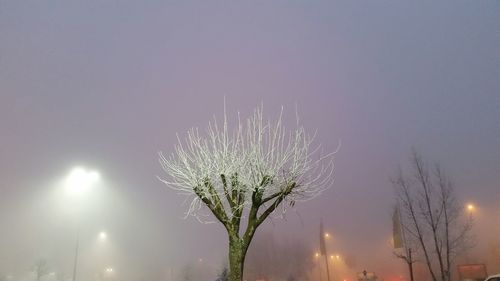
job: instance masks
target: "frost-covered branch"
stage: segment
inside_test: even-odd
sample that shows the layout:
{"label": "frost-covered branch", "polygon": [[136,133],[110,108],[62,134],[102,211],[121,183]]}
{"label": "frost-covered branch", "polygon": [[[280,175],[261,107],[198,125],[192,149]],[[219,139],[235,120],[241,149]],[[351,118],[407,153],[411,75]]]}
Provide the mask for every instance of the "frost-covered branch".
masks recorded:
{"label": "frost-covered branch", "polygon": [[[276,122],[264,121],[262,108],[258,108],[248,119],[242,122],[238,113],[238,123],[230,130],[225,113],[222,125],[215,120],[209,123],[206,134],[201,134],[197,127],[188,131],[184,140],[179,137],[175,150],[168,158],[160,151],[158,160],[169,177],[160,179],[172,188],[189,197],[190,203],[187,214],[197,216],[201,208],[206,205],[220,222],[226,223],[232,221],[238,223],[245,210],[254,211],[256,219],[265,218],[281,204],[283,213],[286,209],[286,205],[292,205],[297,201],[304,201],[317,196],[332,183],[333,159],[335,152],[323,155],[319,151],[319,147],[311,148],[314,138],[308,135],[301,125],[291,131],[285,128],[282,121],[282,110]],[[262,213],[258,212],[261,206],[265,207]]]}

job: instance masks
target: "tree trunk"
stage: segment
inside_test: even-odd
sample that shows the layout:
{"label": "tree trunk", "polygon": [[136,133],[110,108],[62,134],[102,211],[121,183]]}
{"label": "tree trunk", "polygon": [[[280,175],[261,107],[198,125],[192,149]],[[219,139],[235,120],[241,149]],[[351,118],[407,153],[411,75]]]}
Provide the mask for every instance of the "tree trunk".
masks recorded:
{"label": "tree trunk", "polygon": [[230,240],[229,245],[229,281],[243,281],[243,274],[245,254],[245,247],[243,241],[238,237],[230,236],[229,239]]}
{"label": "tree trunk", "polygon": [[412,250],[410,247],[408,250],[408,263],[410,276],[410,280],[413,281],[414,281],[413,264],[414,262],[412,258]]}

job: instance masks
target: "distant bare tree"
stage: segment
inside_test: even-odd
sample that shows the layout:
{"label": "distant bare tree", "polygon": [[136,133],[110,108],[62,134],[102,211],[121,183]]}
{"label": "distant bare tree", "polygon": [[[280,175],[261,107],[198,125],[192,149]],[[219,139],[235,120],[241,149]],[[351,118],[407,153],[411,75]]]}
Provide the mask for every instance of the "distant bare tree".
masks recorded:
{"label": "distant bare tree", "polygon": [[54,278],[58,281],[62,281],[66,280],[66,277],[64,273],[62,272],[57,272],[56,274],[56,278]]}
{"label": "distant bare tree", "polygon": [[250,280],[259,279],[263,279],[267,280],[272,277],[273,272],[275,271],[277,265],[273,263],[277,260],[276,256],[278,255],[276,248],[276,242],[272,234],[273,233],[265,232],[257,236],[254,242],[252,247],[248,253],[245,277]]}
{"label": "distant bare tree", "polygon": [[36,261],[33,267],[36,279],[36,281],[40,281],[41,278],[46,275],[49,274],[49,266],[47,260],[46,260],[42,258]]}
{"label": "distant bare tree", "polygon": [[227,267],[224,267],[220,273],[219,272],[218,279],[215,281],[227,281],[229,280],[229,276],[228,269]]}
{"label": "distant bare tree", "polygon": [[280,259],[282,263],[282,267],[284,270],[283,277],[288,271],[288,279],[305,280],[310,273],[314,266],[313,256],[311,252],[312,247],[308,247],[305,243],[299,240],[295,239],[281,243],[281,255]]}
{"label": "distant bare tree", "polygon": [[181,272],[180,280],[183,281],[195,281],[195,277],[194,268],[192,264],[188,264],[184,266]]}
{"label": "distant bare tree", "polygon": [[395,249],[394,248],[393,254],[398,258],[403,260],[407,264],[409,271],[410,281],[414,281],[414,265],[416,262],[415,258],[417,254],[416,249],[417,251],[419,247],[415,240],[407,238],[405,234],[405,231],[400,228],[404,228],[401,223],[401,214],[399,206],[395,206],[393,212],[393,239],[392,243]]}
{"label": "distant bare tree", "polygon": [[427,267],[429,273],[433,281],[450,281],[453,263],[457,255],[472,245],[470,237],[471,221],[465,214],[461,205],[457,202],[452,182],[445,175],[439,165],[435,165],[431,170],[417,152],[413,151],[411,158],[411,173],[406,176],[400,168],[398,175],[392,181],[395,188],[397,204],[401,212],[401,223],[406,236],[406,243],[412,244],[420,254]]}
{"label": "distant bare tree", "polygon": [[313,257],[310,248],[306,246],[303,241],[295,239],[291,240],[275,239],[271,233],[265,233],[257,237],[255,243],[249,253],[248,260],[248,270],[245,274],[245,279],[250,280],[262,279],[267,280],[286,280],[290,278],[294,278],[298,280],[304,280],[308,276],[314,265]]}
{"label": "distant bare tree", "polygon": [[277,211],[282,215],[288,206],[293,207],[295,203],[316,197],[332,183],[333,161],[333,153],[320,155],[317,148],[312,147],[313,137],[308,135],[302,126],[287,131],[282,122],[281,116],[274,122],[263,120],[262,108],[257,108],[251,117],[241,124],[239,117],[234,129],[230,131],[225,112],[223,124],[209,123],[206,136],[202,136],[197,128],[190,130],[185,141],[180,140],[171,157],[167,158],[160,153],[160,163],[170,178],[161,180],[172,188],[187,196],[191,202],[187,214],[202,218],[199,211],[205,206],[227,230],[229,243],[229,281],[242,281],[245,257],[256,230],[269,216]]}

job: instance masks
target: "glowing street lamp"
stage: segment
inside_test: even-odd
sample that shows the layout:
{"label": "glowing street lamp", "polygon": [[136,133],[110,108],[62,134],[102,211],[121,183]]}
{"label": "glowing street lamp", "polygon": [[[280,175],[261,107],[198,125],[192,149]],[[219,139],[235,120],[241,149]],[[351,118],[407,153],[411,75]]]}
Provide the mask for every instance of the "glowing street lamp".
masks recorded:
{"label": "glowing street lamp", "polygon": [[336,254],[338,255],[330,255],[330,257],[332,260],[335,259],[340,260],[340,255]]}
{"label": "glowing street lamp", "polygon": [[[64,183],[66,190],[68,194],[79,198],[77,199],[81,200],[83,195],[100,180],[100,174],[96,171],[87,170],[81,167],[76,167],[71,170],[69,174],[66,178]],[[75,252],[73,271],[72,281],[76,281],[76,276],[78,260],[79,244],[79,226],[77,232]]]}
{"label": "glowing street lamp", "polygon": [[107,238],[107,233],[103,231],[102,230],[99,234],[99,240],[101,241],[105,241]]}
{"label": "glowing street lamp", "polygon": [[74,167],[70,172],[65,181],[65,187],[67,191],[70,195],[77,196],[82,196],[86,192],[94,185],[98,182],[100,178],[100,174],[96,171],[88,171],[81,167]]}
{"label": "glowing street lamp", "polygon": [[315,258],[315,260],[318,264],[318,272],[319,280],[322,281],[322,276],[319,260],[320,254],[319,252],[315,252],[314,256]]}
{"label": "glowing street lamp", "polygon": [[469,203],[467,206],[467,210],[470,212],[473,212],[475,210],[475,206],[473,204]]}
{"label": "glowing street lamp", "polygon": [[471,221],[473,220],[473,216],[476,211],[476,206],[474,204],[470,203],[469,202],[466,206],[467,211],[469,215],[469,220]]}

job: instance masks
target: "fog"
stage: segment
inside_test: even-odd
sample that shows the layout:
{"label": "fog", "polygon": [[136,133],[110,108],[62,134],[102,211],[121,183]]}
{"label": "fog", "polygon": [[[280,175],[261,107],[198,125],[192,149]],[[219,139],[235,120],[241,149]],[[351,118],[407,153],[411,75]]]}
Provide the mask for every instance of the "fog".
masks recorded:
{"label": "fog", "polygon": [[[328,152],[343,144],[335,157],[334,184],[319,197],[290,208],[283,219],[273,218],[262,224],[248,253],[246,272],[249,279],[265,273],[282,279],[291,274],[318,281],[320,269],[313,256],[319,249],[319,220],[333,237],[326,243],[329,251],[344,258],[332,269],[336,280],[355,280],[357,273],[367,269],[385,280],[407,279],[406,265],[394,257],[391,242],[394,195],[390,180],[400,165],[406,165],[412,148],[417,149],[428,162],[439,162],[453,180],[460,205],[475,204],[473,232],[477,246],[460,256],[459,263],[487,263],[489,273],[500,272],[500,178],[500,92],[498,55],[500,15],[500,3],[483,1],[406,2],[310,1],[227,2],[93,1],[1,1],[0,11],[0,278],[15,281],[35,281],[34,264],[44,258],[49,268],[42,281],[71,280],[78,232],[79,246],[77,280],[214,280],[227,264],[227,234],[221,223],[203,224],[186,215],[186,199],[157,179],[165,175],[158,161],[158,152],[171,153],[179,136],[194,126],[204,129],[212,117],[222,118],[225,100],[228,116],[249,116],[262,103],[266,117],[276,118],[283,105],[285,126],[294,127],[296,108],[303,125]],[[75,165],[100,172],[100,181],[77,202],[64,191],[64,181]],[[106,239],[99,239],[100,232],[106,232]]]}

